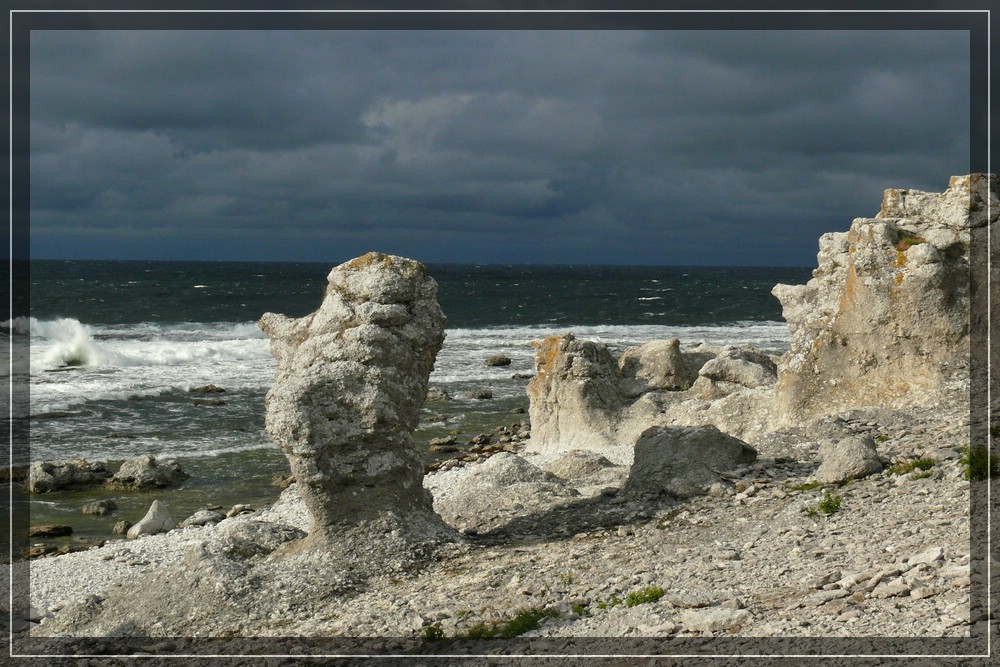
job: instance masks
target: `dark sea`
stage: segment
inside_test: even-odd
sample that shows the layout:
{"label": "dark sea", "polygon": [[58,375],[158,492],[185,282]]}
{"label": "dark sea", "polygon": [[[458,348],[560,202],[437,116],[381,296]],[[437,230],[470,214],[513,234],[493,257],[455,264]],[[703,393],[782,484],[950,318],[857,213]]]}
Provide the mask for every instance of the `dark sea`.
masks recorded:
{"label": "dark sea", "polygon": [[[154,498],[165,500],[177,522],[203,506],[263,505],[278,496],[271,477],[289,471],[285,458],[264,433],[264,397],[273,380],[274,364],[267,341],[255,323],[265,311],[301,317],[319,307],[331,266],[323,264],[168,262],[32,261],[30,272],[30,315],[2,323],[4,334],[14,346],[14,379],[28,379],[28,396],[15,396],[14,417],[30,426],[30,461],[84,458],[108,463],[112,471],[120,460],[145,454],[177,459],[191,476],[180,489],[154,493],[117,493],[95,490],[32,497],[31,523],[69,523],[77,540],[111,539],[110,528],[119,518],[137,522]],[[429,405],[414,437],[421,448],[432,438],[455,433],[461,443],[482,432],[526,418],[512,411],[528,407],[524,381],[511,376],[533,373],[533,341],[566,330],[619,350],[655,339],[679,338],[683,347],[747,343],[774,354],[787,350],[790,337],[771,289],[776,283],[801,284],[811,277],[809,268],[522,266],[428,265],[438,285],[438,299],[448,319],[447,337],[429,381],[452,396],[446,403]],[[81,505],[100,498],[114,498],[120,509],[104,517],[82,516]],[[225,389],[219,405],[202,405],[190,390],[210,383]],[[485,358],[501,352],[513,359],[509,367],[485,367]],[[493,399],[476,401],[467,395],[476,389],[490,389]]]}

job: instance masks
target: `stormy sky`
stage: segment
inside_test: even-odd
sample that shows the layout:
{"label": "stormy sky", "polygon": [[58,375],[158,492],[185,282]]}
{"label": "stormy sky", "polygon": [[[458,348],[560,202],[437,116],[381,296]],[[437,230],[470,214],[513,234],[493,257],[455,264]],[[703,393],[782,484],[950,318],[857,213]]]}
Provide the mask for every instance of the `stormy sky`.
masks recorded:
{"label": "stormy sky", "polygon": [[886,186],[944,191],[950,176],[970,171],[969,33],[965,31],[233,31],[32,31],[30,44],[31,256],[37,258],[264,260],[338,262],[374,249],[428,262],[780,265],[814,266],[819,234],[846,229],[853,218],[875,215]]}

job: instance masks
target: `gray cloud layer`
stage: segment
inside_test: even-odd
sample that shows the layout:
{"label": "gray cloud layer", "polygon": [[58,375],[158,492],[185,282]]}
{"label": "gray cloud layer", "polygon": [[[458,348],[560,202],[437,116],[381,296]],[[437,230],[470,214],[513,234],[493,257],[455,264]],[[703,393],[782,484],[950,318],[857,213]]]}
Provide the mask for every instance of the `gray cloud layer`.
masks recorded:
{"label": "gray cloud layer", "polygon": [[434,262],[813,264],[819,233],[846,228],[852,217],[875,214],[885,186],[943,190],[950,175],[969,171],[969,37],[958,31],[648,32],[626,31],[401,31],[269,32],[41,31],[31,36],[31,231],[34,257],[181,258],[339,261],[375,248]]}

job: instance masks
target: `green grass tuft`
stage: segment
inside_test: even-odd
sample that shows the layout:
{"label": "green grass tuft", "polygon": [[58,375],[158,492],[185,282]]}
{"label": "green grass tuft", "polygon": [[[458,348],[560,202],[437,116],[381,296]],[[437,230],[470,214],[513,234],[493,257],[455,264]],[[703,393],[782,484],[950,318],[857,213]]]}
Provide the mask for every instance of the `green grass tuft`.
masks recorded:
{"label": "green grass tuft", "polygon": [[498,637],[505,638],[511,638],[519,636],[527,632],[538,629],[542,620],[547,617],[556,618],[559,614],[558,610],[551,608],[543,608],[537,607],[520,611],[511,619],[501,622],[494,622],[489,626],[483,623],[478,624],[469,629],[465,634],[466,637],[474,639],[486,639]]}
{"label": "green grass tuft", "polygon": [[990,454],[988,448],[984,446],[980,446],[973,448],[965,448],[960,463],[966,466],[966,470],[964,476],[965,480],[978,481],[983,481],[996,476],[1000,475],[1000,466],[996,457]]}
{"label": "green grass tuft", "polygon": [[828,515],[835,513],[840,509],[841,501],[841,495],[834,496],[830,494],[829,490],[825,490],[823,498],[819,502],[817,506],[818,510]]}
{"label": "green grass tuft", "polygon": [[658,600],[665,595],[665,591],[660,586],[652,586],[641,591],[633,592],[625,597],[625,607],[634,607],[642,604],[654,602]]}
{"label": "green grass tuft", "polygon": [[425,627],[421,636],[421,640],[428,643],[438,641],[444,638],[444,633],[439,623],[436,623],[432,625]]}
{"label": "green grass tuft", "polygon": [[935,465],[935,460],[930,458],[922,458],[912,461],[906,461],[895,464],[888,469],[888,473],[895,475],[900,475],[909,473],[915,470],[927,471]]}

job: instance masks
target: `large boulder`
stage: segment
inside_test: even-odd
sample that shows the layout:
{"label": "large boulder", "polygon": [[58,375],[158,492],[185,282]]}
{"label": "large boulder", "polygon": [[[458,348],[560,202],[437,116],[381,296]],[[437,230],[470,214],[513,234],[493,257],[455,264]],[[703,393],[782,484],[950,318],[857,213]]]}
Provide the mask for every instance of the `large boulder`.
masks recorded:
{"label": "large boulder", "polygon": [[735,468],[756,461],[757,451],[745,442],[721,432],[713,425],[688,427],[676,426],[651,428],[644,432],[636,443],[633,463],[622,491],[626,497],[654,497],[662,495],[683,498],[705,493],[711,485],[723,481],[718,472]]}
{"label": "large boulder", "polygon": [[175,460],[159,461],[150,454],[125,461],[106,485],[109,489],[135,491],[170,487],[178,484],[189,477]]}
{"label": "large boulder", "polygon": [[111,475],[103,462],[89,462],[83,459],[68,461],[43,461],[30,464],[28,475],[28,493],[39,494],[68,489],[83,488],[103,484]]}
{"label": "large boulder", "polygon": [[853,479],[861,478],[882,471],[884,466],[879,456],[873,439],[869,436],[851,436],[846,438],[825,440],[820,444],[819,453],[822,463],[815,475],[816,480],[825,484],[841,483]]}
{"label": "large boulder", "polygon": [[356,567],[379,568],[375,554],[387,541],[383,532],[387,530],[417,551],[455,536],[433,511],[431,495],[422,487],[423,463],[412,438],[428,389],[428,378],[444,338],[445,318],[436,300],[436,284],[420,263],[395,256],[372,252],[332,269],[324,298],[317,312],[297,319],[267,312],[258,323],[269,339],[277,365],[274,385],[266,397],[266,431],[287,456],[312,522],[306,543],[295,546],[298,550],[347,548],[347,534],[355,547],[365,534],[371,541]]}
{"label": "large boulder", "polygon": [[554,505],[567,503],[580,495],[569,487],[557,476],[541,469],[514,453],[500,452],[482,461],[429,478],[428,485],[434,493],[434,509],[451,525],[460,530],[482,532],[494,529],[508,522],[515,516],[541,512]]}
{"label": "large boulder", "polygon": [[886,189],[878,216],[853,220],[848,232],[824,234],[819,241],[818,267],[806,285],[777,285],[771,292],[780,300],[792,335],[791,348],[779,364],[777,388],[783,413],[792,420],[832,413],[846,408],[873,405],[892,407],[933,404],[941,399],[941,389],[956,379],[968,378],[970,353],[970,233],[995,222],[999,211],[997,178],[991,175],[954,176],[943,194],[906,190]]}

